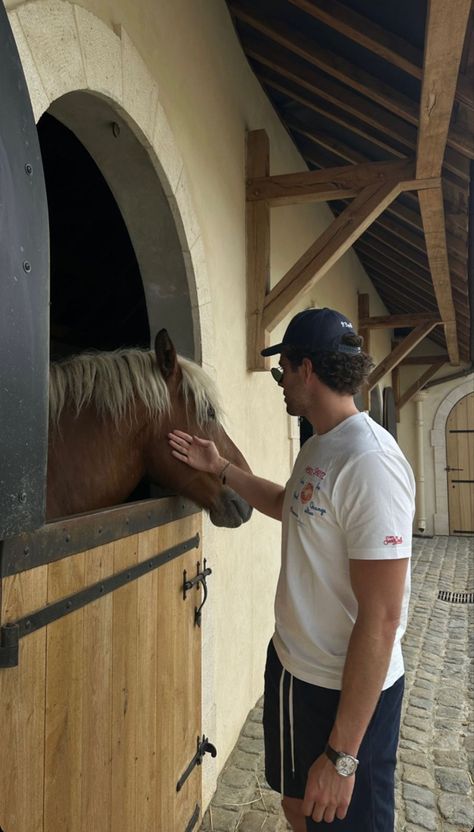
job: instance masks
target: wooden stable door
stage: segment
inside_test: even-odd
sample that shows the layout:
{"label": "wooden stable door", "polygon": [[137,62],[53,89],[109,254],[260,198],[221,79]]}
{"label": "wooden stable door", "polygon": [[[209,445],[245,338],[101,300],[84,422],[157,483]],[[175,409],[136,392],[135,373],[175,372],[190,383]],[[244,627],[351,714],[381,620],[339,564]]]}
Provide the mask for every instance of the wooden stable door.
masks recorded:
{"label": "wooden stable door", "polygon": [[[199,544],[201,518],[198,514],[2,579],[1,623],[34,620],[34,611],[50,609],[59,599],[76,599],[80,591],[103,582],[105,595],[20,638],[18,666],[0,668],[0,826],[4,832],[184,832],[198,827],[201,802],[201,767],[192,764],[200,734],[201,704],[201,628],[195,625],[195,610],[202,598],[202,589],[194,587],[183,596],[183,577],[197,575],[197,563],[202,560]],[[149,572],[111,591],[107,580],[142,564],[151,567]],[[193,548],[155,567],[146,562],[180,543],[194,538]],[[187,769],[189,773],[178,792],[176,785]]]}
{"label": "wooden stable door", "polygon": [[474,391],[459,401],[452,410],[447,420],[446,433],[448,488],[449,518],[450,534],[474,534]]}

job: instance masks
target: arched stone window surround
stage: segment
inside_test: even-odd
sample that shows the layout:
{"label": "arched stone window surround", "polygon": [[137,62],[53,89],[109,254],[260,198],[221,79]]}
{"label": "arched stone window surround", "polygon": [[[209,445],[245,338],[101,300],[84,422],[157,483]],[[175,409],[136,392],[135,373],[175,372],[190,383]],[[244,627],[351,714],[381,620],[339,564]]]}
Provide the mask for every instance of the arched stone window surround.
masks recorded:
{"label": "arched stone window surround", "polygon": [[168,200],[174,218],[186,269],[194,325],[195,359],[213,373],[214,338],[213,321],[205,254],[198,221],[194,209],[182,158],[159,97],[158,85],[124,29],[118,26],[114,31],[95,15],[77,5],[56,0],[35,0],[10,10],[9,17],[27,82],[36,121],[58,99],[70,92],[85,91],[106,99],[114,106],[145,148]]}
{"label": "arched stone window surround", "polygon": [[431,444],[434,450],[435,486],[435,501],[434,534],[449,535],[449,521],[448,498],[446,469],[447,465],[446,438],[446,423],[452,409],[460,400],[473,391],[473,381],[472,377],[449,392],[438,408],[433,423],[433,427],[430,434]]}

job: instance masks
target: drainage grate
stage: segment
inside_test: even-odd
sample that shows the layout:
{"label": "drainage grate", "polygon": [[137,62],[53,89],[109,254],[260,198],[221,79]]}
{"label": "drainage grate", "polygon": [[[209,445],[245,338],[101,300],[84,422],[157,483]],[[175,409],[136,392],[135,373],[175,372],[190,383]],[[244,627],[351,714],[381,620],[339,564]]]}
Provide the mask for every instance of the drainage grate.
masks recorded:
{"label": "drainage grate", "polygon": [[442,591],[438,591],[438,600],[440,600],[452,603],[459,603],[461,604],[474,603],[474,592],[460,592]]}

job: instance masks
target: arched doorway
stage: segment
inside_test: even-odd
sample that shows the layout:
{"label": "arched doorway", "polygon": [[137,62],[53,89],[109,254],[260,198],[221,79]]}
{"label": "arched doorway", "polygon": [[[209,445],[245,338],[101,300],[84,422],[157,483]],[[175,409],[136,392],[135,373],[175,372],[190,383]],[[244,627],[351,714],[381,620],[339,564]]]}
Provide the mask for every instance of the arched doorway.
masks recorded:
{"label": "arched doorway", "polygon": [[53,357],[89,348],[112,349],[123,346],[148,346],[159,328],[168,328],[180,353],[194,359],[193,319],[183,252],[168,201],[147,152],[125,120],[109,102],[91,93],[78,91],[66,94],[54,102],[38,122],[48,196],[51,236],[51,328]]}
{"label": "arched doorway", "polygon": [[448,486],[449,526],[450,534],[474,534],[474,392],[463,397],[452,409],[446,423],[446,443]]}

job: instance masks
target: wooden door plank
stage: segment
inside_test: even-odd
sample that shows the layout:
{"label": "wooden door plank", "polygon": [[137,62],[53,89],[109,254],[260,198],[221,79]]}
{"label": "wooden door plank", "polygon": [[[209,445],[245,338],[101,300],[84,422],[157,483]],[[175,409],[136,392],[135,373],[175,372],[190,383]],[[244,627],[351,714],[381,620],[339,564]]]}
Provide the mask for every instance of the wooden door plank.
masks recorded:
{"label": "wooden door plank", "polygon": [[[157,745],[156,726],[157,707],[162,707],[162,703],[157,701],[156,675],[157,671],[157,642],[162,636],[157,625],[157,611],[160,604],[167,605],[167,599],[160,597],[158,590],[160,568],[140,578],[137,583],[137,608],[138,620],[137,643],[137,689],[136,744],[136,828],[142,832],[153,832],[157,829],[158,807],[158,779],[166,751]],[[139,535],[138,561],[142,561],[153,556],[163,548],[163,526]]]}
{"label": "wooden door plank", "polygon": [[390,180],[377,185],[372,185],[364,188],[356,199],[331,224],[266,296],[263,320],[265,328],[271,330],[283,319],[297,296],[315,284],[353,244],[374,220],[400,192],[400,183],[395,180]]}
{"label": "wooden door plank", "polygon": [[[46,736],[45,765],[44,825],[46,830],[60,829],[69,832],[83,832],[82,817],[82,760],[83,708],[82,668],[84,649],[83,626],[84,610],[80,609],[47,626],[47,662],[45,732]],[[85,558],[81,555],[48,564],[48,604],[77,592],[84,587],[85,569]]]}
{"label": "wooden door plank", "polygon": [[436,325],[434,321],[430,321],[419,325],[394,348],[385,359],[383,359],[371,373],[368,379],[368,386],[370,390],[388,373],[401,362],[403,358],[411,352],[417,344],[421,342],[432,330]]}
{"label": "wooden door plank", "polygon": [[[48,832],[43,823],[44,783],[44,728],[46,653],[46,630],[42,629],[22,639],[19,646],[19,663],[17,667],[0,670],[0,722],[1,726],[0,761],[0,827],[7,832]],[[47,566],[40,567],[1,580],[1,625],[12,622],[45,605],[47,598]]]}
{"label": "wooden door plank", "polygon": [[[77,680],[83,689],[82,744],[82,807],[83,829],[111,832],[112,828],[112,645],[113,619],[113,594],[111,593],[83,608],[84,649],[82,679]],[[114,572],[114,543],[84,552],[85,586],[94,585]]]}
{"label": "wooden door plank", "polygon": [[[270,287],[270,206],[264,202],[256,203],[246,202],[246,252],[247,314],[247,358],[248,368],[254,370],[266,370],[269,366],[269,360],[260,355],[261,350],[268,346],[269,340],[262,322],[265,295]],[[249,132],[247,138],[246,175],[248,179],[269,176],[270,170],[269,143],[267,133],[263,130]]]}
{"label": "wooden door plank", "polygon": [[[136,816],[136,728],[138,689],[137,666],[137,631],[138,597],[137,580],[113,592],[112,692],[112,832],[128,832],[135,829]],[[134,535],[114,542],[114,571],[118,572],[138,563],[138,536]]]}
{"label": "wooden door plank", "polygon": [[[183,569],[189,578],[197,575],[197,562],[203,563],[203,550],[194,550],[159,569],[158,582],[157,631],[159,635],[157,646],[157,666],[156,689],[158,702],[156,727],[158,748],[166,750],[166,756],[161,756],[159,762],[160,770],[158,800],[159,816],[158,829],[185,830],[196,804],[202,805],[201,788],[201,766],[195,767],[180,791],[176,792],[176,784],[196,753],[197,737],[202,735],[201,724],[201,628],[194,626],[194,611],[202,599],[202,590],[193,589],[183,598]],[[163,545],[171,545],[171,539],[186,539],[201,531],[201,515],[194,515],[179,521],[179,532],[174,524],[164,527],[166,537]],[[203,618],[204,623],[207,611],[204,607]]]}

